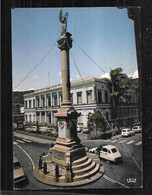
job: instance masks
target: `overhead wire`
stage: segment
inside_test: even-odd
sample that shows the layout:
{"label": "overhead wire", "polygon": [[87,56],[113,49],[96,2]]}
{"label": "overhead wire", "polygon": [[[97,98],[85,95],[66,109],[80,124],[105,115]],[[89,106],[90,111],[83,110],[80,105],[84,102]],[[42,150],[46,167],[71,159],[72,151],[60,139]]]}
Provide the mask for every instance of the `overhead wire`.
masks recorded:
{"label": "overhead wire", "polygon": [[71,52],[70,54],[73,60],[75,66],[81,79],[82,81],[83,79],[83,83],[84,81],[77,66],[75,62],[75,60]]}
{"label": "overhead wire", "polygon": [[73,40],[78,47],[90,60],[101,70],[105,73],[107,72],[103,70],[91,57],[80,47],[74,39]]}
{"label": "overhead wire", "polygon": [[52,46],[41,59],[34,67],[21,81],[12,89],[15,90],[23,81],[27,79],[32,72],[37,68],[46,57],[54,47],[56,45],[56,41]]}
{"label": "overhead wire", "polygon": [[[113,128],[108,121],[99,107],[97,103],[96,106],[100,112],[102,116],[111,130],[112,132],[112,136],[118,136],[116,133]],[[127,152],[134,162],[140,170],[142,173],[143,171],[134,158],[130,153],[123,143],[121,143],[119,137],[116,138],[118,139],[116,139],[118,142],[120,144],[124,147]],[[75,60],[72,54],[71,55],[71,56],[73,60],[75,66],[78,71],[79,74],[81,78],[83,83],[84,83],[84,88],[85,86],[85,82],[81,75],[80,71],[77,65],[76,64]]]}

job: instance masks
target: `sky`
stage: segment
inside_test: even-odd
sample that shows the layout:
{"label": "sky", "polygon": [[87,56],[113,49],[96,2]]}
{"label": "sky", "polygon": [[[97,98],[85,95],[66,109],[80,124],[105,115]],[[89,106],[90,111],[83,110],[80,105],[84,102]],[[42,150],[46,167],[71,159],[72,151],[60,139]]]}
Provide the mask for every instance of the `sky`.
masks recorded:
{"label": "sky", "polygon": [[[72,34],[73,44],[72,48],[70,50],[70,77],[71,81],[80,78],[79,71],[82,77],[92,76],[98,78],[109,77],[110,70],[119,67],[123,68],[123,72],[129,76],[138,77],[135,43],[134,28],[134,24],[133,20],[129,19],[127,13],[127,9],[111,8],[96,8],[62,8],[63,14],[67,11],[69,15],[67,23],[67,31]],[[59,20],[59,13],[61,8],[16,8],[12,10],[12,64],[13,90],[26,90],[43,88],[52,85],[61,83],[61,52],[57,45],[57,41],[60,36],[60,32],[62,25]],[[73,59],[71,56],[72,53]]]}

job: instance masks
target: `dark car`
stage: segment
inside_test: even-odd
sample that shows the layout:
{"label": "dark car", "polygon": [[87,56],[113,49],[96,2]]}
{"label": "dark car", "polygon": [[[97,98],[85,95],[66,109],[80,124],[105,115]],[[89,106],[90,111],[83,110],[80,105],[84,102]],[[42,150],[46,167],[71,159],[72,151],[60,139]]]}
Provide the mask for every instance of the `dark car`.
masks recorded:
{"label": "dark car", "polygon": [[26,181],[26,176],[21,165],[19,161],[15,156],[13,159],[13,165],[14,179],[13,183],[16,184],[20,183],[24,181]]}

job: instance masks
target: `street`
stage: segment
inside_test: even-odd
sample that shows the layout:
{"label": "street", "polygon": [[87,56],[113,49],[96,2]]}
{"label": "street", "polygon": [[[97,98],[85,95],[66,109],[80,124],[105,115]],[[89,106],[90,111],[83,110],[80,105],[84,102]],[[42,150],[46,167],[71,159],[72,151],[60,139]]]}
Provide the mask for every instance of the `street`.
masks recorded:
{"label": "street", "polygon": [[[100,163],[104,165],[105,173],[100,179],[88,185],[81,186],[79,187],[75,187],[75,189],[88,189],[97,188],[95,189],[102,188],[100,189],[107,188],[138,188],[142,187],[142,133],[136,134],[130,137],[123,138],[119,136],[111,139],[105,140],[86,140],[86,135],[81,132],[77,134],[81,140],[82,144],[90,149],[91,148],[97,147],[100,145],[104,145],[108,144],[116,146],[121,154],[123,162],[118,164],[108,163],[102,159]],[[46,155],[49,151],[50,145],[49,143],[37,143],[29,139],[24,137],[14,136],[13,146],[14,156],[16,156],[19,160],[23,166],[24,171],[27,177],[28,181],[26,185],[22,185],[17,188],[22,189],[57,189],[56,187],[52,186],[48,186],[41,183],[36,180],[33,175],[33,169],[37,162],[40,154],[44,152]],[[57,187],[62,190],[62,187]]]}

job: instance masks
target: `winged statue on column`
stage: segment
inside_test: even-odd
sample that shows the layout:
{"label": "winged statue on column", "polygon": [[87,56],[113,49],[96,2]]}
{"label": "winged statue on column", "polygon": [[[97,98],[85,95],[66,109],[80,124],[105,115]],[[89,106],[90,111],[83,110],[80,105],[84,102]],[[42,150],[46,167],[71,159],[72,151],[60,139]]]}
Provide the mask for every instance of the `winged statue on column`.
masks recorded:
{"label": "winged statue on column", "polygon": [[61,8],[59,15],[59,19],[62,24],[63,24],[61,30],[61,36],[62,36],[66,33],[67,27],[67,26],[68,12],[65,13],[63,17],[62,9]]}

